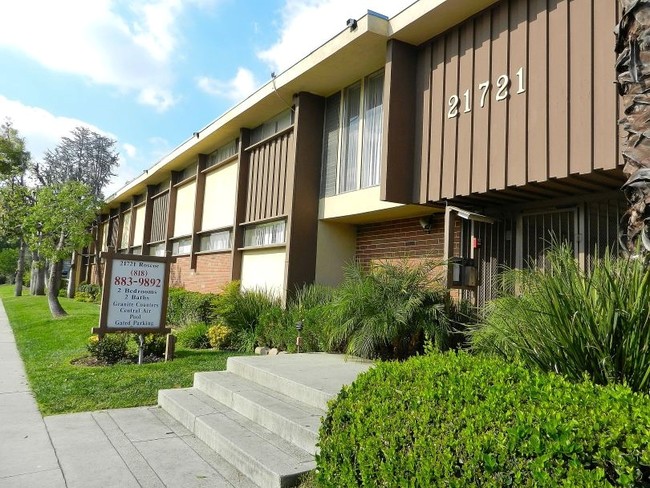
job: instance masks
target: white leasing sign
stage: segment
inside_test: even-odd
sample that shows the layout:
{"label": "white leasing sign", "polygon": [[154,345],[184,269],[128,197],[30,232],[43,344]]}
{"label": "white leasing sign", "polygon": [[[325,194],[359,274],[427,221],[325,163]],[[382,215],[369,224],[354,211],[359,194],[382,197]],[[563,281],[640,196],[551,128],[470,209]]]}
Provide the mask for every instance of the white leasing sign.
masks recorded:
{"label": "white leasing sign", "polygon": [[106,283],[110,288],[106,325],[107,328],[150,329],[160,327],[163,305],[166,263],[117,258],[113,260],[110,280],[110,284]]}

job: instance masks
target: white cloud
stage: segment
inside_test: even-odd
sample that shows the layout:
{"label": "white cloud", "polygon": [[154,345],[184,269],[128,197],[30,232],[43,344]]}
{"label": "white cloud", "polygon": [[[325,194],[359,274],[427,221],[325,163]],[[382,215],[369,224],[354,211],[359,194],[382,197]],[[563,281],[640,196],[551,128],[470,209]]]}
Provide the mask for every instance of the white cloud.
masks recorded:
{"label": "white cloud", "polygon": [[281,13],[280,37],[276,43],[267,49],[258,53],[258,57],[269,65],[272,70],[278,73],[288,68],[333,37],[345,28],[345,21],[350,18],[359,18],[366,14],[368,9],[390,17],[395,15],[415,1],[412,0],[285,0]]}
{"label": "white cloud", "polygon": [[234,78],[226,81],[217,80],[207,77],[201,77],[197,79],[197,84],[200,89],[209,94],[225,98],[235,102],[239,102],[251,94],[258,87],[258,83],[251,71],[243,67],[239,67]]}
{"label": "white cloud", "polygon": [[132,158],[136,156],[137,152],[137,148],[133,145],[128,143],[124,143],[122,146],[128,157]]}
{"label": "white cloud", "polygon": [[[41,160],[46,150],[55,148],[61,141],[62,137],[69,136],[73,128],[83,126],[115,140],[116,136],[82,120],[55,115],[39,107],[28,106],[0,95],[0,123],[7,117],[12,120],[13,125],[19,132],[20,136],[25,138],[27,148],[30,152],[35,163]],[[123,153],[120,154],[119,165],[111,182],[105,190],[105,195],[109,195],[123,186],[142,172],[142,168],[150,164],[153,157],[160,158],[159,152],[164,147],[168,153],[168,144],[163,140],[161,141],[151,141],[150,153],[144,156],[140,156],[140,152],[134,145],[127,143],[122,144]]]}
{"label": "white cloud", "polygon": [[[172,61],[179,44],[180,34],[175,22],[189,2],[181,0],[149,0],[137,3],[134,8],[118,10],[125,3],[118,0],[62,0],[54,1],[32,0],[22,0],[18,2],[7,2],[3,7],[0,34],[0,46],[21,52],[51,70],[82,76],[95,83],[113,86],[128,92],[137,92],[140,103],[153,106],[162,111],[173,105],[176,101],[171,92],[173,81]],[[206,0],[194,0],[202,4]]]}

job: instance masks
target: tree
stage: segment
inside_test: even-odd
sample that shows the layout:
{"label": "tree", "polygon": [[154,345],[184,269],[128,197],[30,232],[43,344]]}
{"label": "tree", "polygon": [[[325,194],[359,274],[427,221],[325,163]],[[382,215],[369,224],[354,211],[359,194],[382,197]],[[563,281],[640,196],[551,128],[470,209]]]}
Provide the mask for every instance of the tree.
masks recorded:
{"label": "tree", "polygon": [[[34,172],[38,181],[44,186],[74,181],[82,183],[88,186],[92,194],[98,199],[103,199],[102,190],[114,175],[113,171],[119,161],[119,155],[115,150],[116,141],[91,130],[86,127],[79,126],[72,130],[70,137],[64,137],[54,150],[48,150],[45,154],[42,162],[34,166]],[[67,293],[69,297],[74,297],[75,281],[75,274],[74,265],[76,260],[73,252],[72,261],[73,265],[70,274]],[[101,279],[100,258],[101,246],[95,241],[96,254],[95,259],[97,264],[95,268],[99,280]]]}
{"label": "tree", "polygon": [[624,116],[619,120],[626,135],[622,141],[622,153],[625,165],[624,172],[629,178],[622,188],[629,203],[629,208],[621,221],[619,233],[621,245],[628,254],[634,254],[638,248],[644,249],[646,254],[650,251],[650,134],[648,123],[650,117],[650,0],[619,0],[622,10],[621,20],[617,29],[616,48],[618,55],[616,66],[618,91],[622,101]]}
{"label": "tree", "polygon": [[103,198],[102,190],[114,175],[113,171],[119,161],[119,155],[115,150],[116,141],[84,127],[80,126],[72,130],[70,137],[63,137],[54,150],[48,150],[45,154],[42,162],[34,166],[34,172],[40,184],[44,186],[74,181],[82,183],[88,186],[95,197],[99,199]]}
{"label": "tree", "polygon": [[88,245],[92,239],[89,228],[94,220],[99,209],[99,200],[90,188],[83,183],[75,182],[62,183],[42,187],[37,191],[35,204],[27,219],[29,242],[31,248],[37,250],[40,256],[48,260],[50,264],[50,271],[47,294],[50,311],[54,317],[66,315],[58,299],[58,284],[60,280],[60,263],[74,251]]}
{"label": "tree", "polygon": [[16,268],[15,291],[15,296],[22,296],[22,291],[26,249],[22,223],[28,206],[28,191],[25,185],[24,177],[31,160],[30,154],[26,149],[25,140],[20,137],[18,132],[8,118],[0,127],[0,179],[2,183],[1,207],[0,230],[6,238],[16,239],[18,247],[18,255]]}

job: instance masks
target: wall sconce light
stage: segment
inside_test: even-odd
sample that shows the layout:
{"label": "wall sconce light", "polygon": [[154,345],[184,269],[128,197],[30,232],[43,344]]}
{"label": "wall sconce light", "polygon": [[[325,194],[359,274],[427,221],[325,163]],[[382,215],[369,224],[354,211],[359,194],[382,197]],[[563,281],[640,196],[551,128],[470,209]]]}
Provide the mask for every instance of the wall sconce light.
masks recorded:
{"label": "wall sconce light", "polygon": [[349,18],[346,22],[346,26],[348,27],[350,31],[352,31],[356,30],[357,26],[357,20],[352,18]]}
{"label": "wall sconce light", "polygon": [[428,234],[430,233],[433,226],[433,219],[434,221],[433,215],[432,215],[420,218],[420,224],[423,230]]}

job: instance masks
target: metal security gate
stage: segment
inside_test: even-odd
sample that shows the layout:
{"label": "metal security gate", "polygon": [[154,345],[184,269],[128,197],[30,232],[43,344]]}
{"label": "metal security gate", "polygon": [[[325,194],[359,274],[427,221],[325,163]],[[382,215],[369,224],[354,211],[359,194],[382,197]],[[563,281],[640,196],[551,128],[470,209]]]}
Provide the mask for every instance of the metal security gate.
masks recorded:
{"label": "metal security gate", "polygon": [[573,250],[577,258],[578,242],[578,209],[575,207],[567,209],[549,211],[523,215],[519,217],[517,228],[517,267],[523,269],[546,268],[546,253],[553,245],[562,244],[568,244]]}

